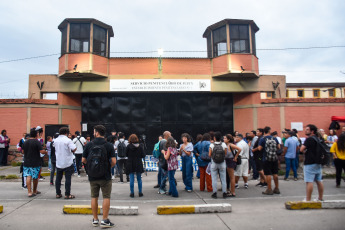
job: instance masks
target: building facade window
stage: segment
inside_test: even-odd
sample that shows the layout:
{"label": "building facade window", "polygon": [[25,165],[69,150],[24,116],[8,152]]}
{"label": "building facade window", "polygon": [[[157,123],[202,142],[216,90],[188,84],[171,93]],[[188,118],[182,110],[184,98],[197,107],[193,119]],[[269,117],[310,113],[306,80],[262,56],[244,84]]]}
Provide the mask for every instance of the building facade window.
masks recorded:
{"label": "building facade window", "polygon": [[230,52],[233,53],[250,53],[249,36],[249,26],[247,25],[230,25]]}
{"label": "building facade window", "polygon": [[320,89],[313,89],[313,97],[316,98],[320,98]]}
{"label": "building facade window", "polygon": [[298,89],[297,92],[297,97],[300,98],[304,98],[304,90],[302,89]]}
{"label": "building facade window", "polygon": [[286,90],[286,98],[289,98],[289,90]]}
{"label": "building facade window", "polygon": [[337,89],[329,89],[328,91],[330,99],[331,98],[332,98],[336,96],[336,92],[334,91]]}
{"label": "building facade window", "polygon": [[90,46],[89,48],[90,34],[90,24],[84,23],[71,23],[70,26],[70,52],[81,53],[89,52]]}
{"label": "building facade window", "polygon": [[93,53],[102,56],[106,57],[106,49],[107,33],[106,29],[103,28],[94,24],[93,27]]}
{"label": "building facade window", "polygon": [[213,47],[214,57],[215,57],[228,53],[227,46],[227,41],[226,26],[223,26],[213,31]]}
{"label": "building facade window", "polygon": [[272,99],[273,95],[272,92],[266,92],[266,98],[268,99]]}

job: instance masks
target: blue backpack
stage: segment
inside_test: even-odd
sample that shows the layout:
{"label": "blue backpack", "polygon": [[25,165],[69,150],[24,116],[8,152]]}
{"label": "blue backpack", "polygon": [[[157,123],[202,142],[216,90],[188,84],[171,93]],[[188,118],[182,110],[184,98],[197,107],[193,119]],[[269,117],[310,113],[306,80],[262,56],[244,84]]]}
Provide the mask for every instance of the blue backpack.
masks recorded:
{"label": "blue backpack", "polygon": [[152,154],[154,157],[158,159],[159,158],[161,153],[160,153],[159,149],[160,141],[154,145],[154,148]]}

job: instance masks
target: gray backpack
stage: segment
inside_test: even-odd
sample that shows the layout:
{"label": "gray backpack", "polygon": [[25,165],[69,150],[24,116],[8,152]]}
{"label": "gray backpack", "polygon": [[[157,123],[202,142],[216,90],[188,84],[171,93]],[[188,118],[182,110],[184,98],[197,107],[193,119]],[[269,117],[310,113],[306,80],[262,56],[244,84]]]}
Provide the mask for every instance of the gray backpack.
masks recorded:
{"label": "gray backpack", "polygon": [[225,160],[225,152],[221,144],[214,144],[214,147],[212,153],[212,159],[215,163],[220,164],[218,163],[223,163]]}

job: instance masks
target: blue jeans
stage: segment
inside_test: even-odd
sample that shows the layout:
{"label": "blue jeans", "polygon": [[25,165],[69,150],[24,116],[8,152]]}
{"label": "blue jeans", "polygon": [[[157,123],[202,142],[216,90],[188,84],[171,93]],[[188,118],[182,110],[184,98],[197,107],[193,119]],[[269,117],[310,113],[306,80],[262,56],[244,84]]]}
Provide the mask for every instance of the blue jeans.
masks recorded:
{"label": "blue jeans", "polygon": [[51,171],[52,166],[51,168],[51,155],[49,155],[48,166],[48,167]]}
{"label": "blue jeans", "polygon": [[296,162],[296,159],[294,158],[286,158],[285,156],[286,167],[286,171],[285,178],[288,178],[289,177],[289,173],[292,166],[292,168],[294,174],[294,178],[297,178]]}
{"label": "blue jeans", "polygon": [[255,162],[254,157],[250,157],[249,162],[250,165],[253,170],[253,178],[255,179],[259,178],[259,174],[256,168],[256,166]]}
{"label": "blue jeans", "polygon": [[139,193],[142,193],[142,184],[141,173],[135,173],[131,173],[129,174],[130,180],[130,190],[131,194],[134,194],[134,183],[135,177],[134,179],[135,174],[136,174],[137,178],[138,186]]}
{"label": "blue jeans", "polygon": [[[161,176],[160,189],[165,191],[166,189],[166,183],[168,175],[168,171],[163,169],[162,167],[161,169]],[[170,178],[169,181],[170,183]]]}
{"label": "blue jeans", "polygon": [[218,172],[219,174],[222,187],[222,192],[225,193],[226,193],[226,165],[225,160],[223,163],[219,163],[219,164],[213,162],[213,160],[212,159],[211,167],[211,171],[212,183],[213,193],[216,193],[217,191],[217,182]]}
{"label": "blue jeans", "polygon": [[182,157],[182,170],[183,182],[185,185],[185,189],[188,190],[193,190],[192,181],[193,174],[192,157],[187,156],[183,156],[185,157]]}
{"label": "blue jeans", "polygon": [[160,163],[158,163],[158,169],[157,182],[159,183],[157,183],[159,187],[161,184],[161,182],[162,178],[161,180],[162,174],[162,169]]}
{"label": "blue jeans", "polygon": [[176,187],[174,175],[175,175],[176,170],[170,170],[172,171],[168,171],[169,183],[169,194],[170,194],[174,197],[178,197],[178,192]]}

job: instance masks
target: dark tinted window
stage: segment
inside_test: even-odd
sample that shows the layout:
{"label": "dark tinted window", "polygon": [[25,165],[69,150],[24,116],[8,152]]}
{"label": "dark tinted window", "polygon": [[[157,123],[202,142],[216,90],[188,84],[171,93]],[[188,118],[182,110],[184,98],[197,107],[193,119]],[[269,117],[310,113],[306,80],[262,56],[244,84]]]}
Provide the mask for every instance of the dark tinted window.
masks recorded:
{"label": "dark tinted window", "polygon": [[216,57],[227,53],[227,41],[226,26],[223,26],[213,31],[213,45],[214,57]]}
{"label": "dark tinted window", "polygon": [[93,53],[103,56],[106,56],[106,41],[107,33],[106,29],[103,28],[96,25],[94,25],[93,28]]}
{"label": "dark tinted window", "polygon": [[248,25],[230,25],[230,52],[233,53],[248,53],[250,52],[249,39],[249,29]]}
{"label": "dark tinted window", "polygon": [[62,34],[61,39],[61,55],[65,54],[66,52],[67,54],[67,25],[66,27],[62,29],[61,34]]}
{"label": "dark tinted window", "polygon": [[89,52],[90,31],[90,24],[79,24],[73,23],[71,24],[70,25],[70,52]]}

